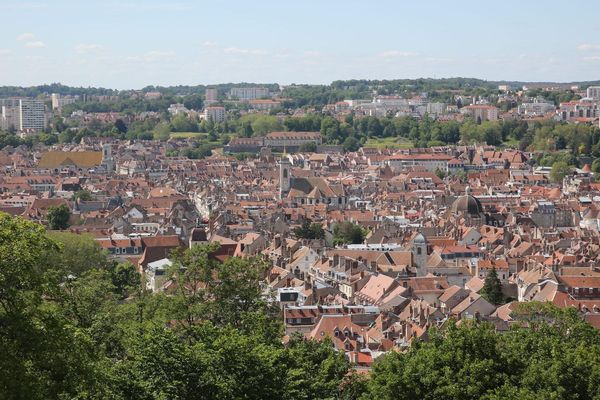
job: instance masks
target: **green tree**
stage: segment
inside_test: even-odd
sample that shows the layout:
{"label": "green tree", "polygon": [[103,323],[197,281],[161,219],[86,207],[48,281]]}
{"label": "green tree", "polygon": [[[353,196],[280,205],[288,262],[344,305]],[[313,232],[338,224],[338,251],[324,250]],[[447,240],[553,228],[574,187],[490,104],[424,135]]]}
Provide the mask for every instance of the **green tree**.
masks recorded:
{"label": "green tree", "polygon": [[336,224],[333,231],[334,237],[334,243],[338,245],[341,244],[358,244],[363,243],[367,233],[367,231],[361,227],[361,226],[348,221],[344,221],[344,222]]}
{"label": "green tree", "polygon": [[475,400],[498,387],[507,381],[509,372],[508,364],[500,352],[499,338],[490,325],[478,325],[466,321],[459,326],[451,323],[445,332],[432,332],[430,341],[412,346],[408,353],[404,354],[392,352],[374,365],[370,387],[370,393],[377,399],[420,399],[435,400],[440,399]]}
{"label": "green tree", "polygon": [[114,126],[118,131],[119,133],[123,134],[127,132],[127,127],[123,120],[119,118],[119,119],[116,120]]}
{"label": "green tree", "polygon": [[70,210],[66,204],[62,204],[58,206],[52,206],[48,208],[47,216],[47,220],[49,225],[51,229],[56,230],[61,230],[65,229],[69,226]]}
{"label": "green tree", "polygon": [[345,151],[353,152],[358,150],[360,147],[360,143],[355,137],[351,136],[345,139],[343,143],[343,147]]}
{"label": "green tree", "polygon": [[569,175],[572,171],[572,167],[565,162],[561,161],[557,161],[552,164],[552,168],[549,176],[551,181],[555,183],[561,183],[565,176]]}
{"label": "green tree", "polygon": [[62,251],[47,258],[54,268],[63,271],[64,276],[71,275],[79,276],[90,269],[108,269],[111,263],[107,260],[107,253],[100,246],[91,234],[78,234],[62,231],[48,232],[47,236],[59,245]]}
{"label": "green tree", "polygon": [[171,128],[170,124],[166,123],[161,123],[156,126],[153,131],[153,135],[154,139],[159,140],[167,140],[170,136],[171,132]]}
{"label": "green tree", "polygon": [[82,200],[83,201],[89,201],[93,200],[91,193],[87,190],[80,190],[76,192],[75,192],[71,198],[71,200],[75,201],[78,199]]}
{"label": "green tree", "polygon": [[89,357],[91,352],[83,338],[85,334],[77,334],[75,329],[61,318],[59,305],[51,300],[59,297],[62,275],[48,267],[48,258],[59,251],[59,246],[45,235],[44,226],[0,213],[0,312],[0,395],[4,399],[23,399],[74,398],[92,384],[93,360]]}
{"label": "green tree", "polygon": [[178,114],[171,119],[171,124],[173,132],[198,132],[198,124],[184,114]]}
{"label": "green tree", "polygon": [[255,136],[263,136],[268,133],[283,130],[283,126],[279,119],[275,116],[263,115],[258,115],[252,120],[251,125],[252,131]]}
{"label": "green tree", "polygon": [[311,223],[306,219],[301,226],[294,229],[294,233],[297,238],[306,239],[322,239],[326,236],[323,228],[321,224],[317,223]]}
{"label": "green tree", "polygon": [[139,289],[141,284],[140,274],[135,266],[128,262],[123,263],[116,263],[110,268],[111,282],[115,288],[115,292],[122,298],[126,298],[131,293]]}
{"label": "green tree", "polygon": [[502,286],[497,274],[495,267],[492,267],[491,271],[487,275],[485,279],[483,288],[482,288],[480,293],[482,297],[483,297],[492,304],[501,304],[503,301]]}

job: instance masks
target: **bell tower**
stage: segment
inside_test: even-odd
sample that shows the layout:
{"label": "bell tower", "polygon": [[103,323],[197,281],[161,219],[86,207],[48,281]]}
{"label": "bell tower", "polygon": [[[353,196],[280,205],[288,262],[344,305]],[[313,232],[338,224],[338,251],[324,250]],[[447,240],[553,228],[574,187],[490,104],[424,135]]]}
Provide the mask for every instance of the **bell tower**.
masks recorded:
{"label": "bell tower", "polygon": [[427,276],[427,260],[428,256],[427,251],[427,242],[424,236],[420,233],[415,236],[413,240],[411,249],[413,254],[414,263],[416,267],[417,272],[417,276]]}
{"label": "bell tower", "polygon": [[103,144],[102,147],[102,163],[105,167],[108,172],[112,172],[114,169],[114,160],[112,156],[112,146],[109,144]]}
{"label": "bell tower", "polygon": [[283,199],[289,191],[291,187],[291,171],[292,165],[285,153],[280,160],[280,172],[279,176],[280,182],[280,199]]}

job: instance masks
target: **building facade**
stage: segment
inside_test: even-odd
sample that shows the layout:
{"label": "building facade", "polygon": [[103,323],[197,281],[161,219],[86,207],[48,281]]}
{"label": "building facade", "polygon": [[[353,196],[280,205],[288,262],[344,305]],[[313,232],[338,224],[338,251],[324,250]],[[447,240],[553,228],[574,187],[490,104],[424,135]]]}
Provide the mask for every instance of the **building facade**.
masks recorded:
{"label": "building facade", "polygon": [[204,118],[207,120],[211,120],[216,123],[218,123],[222,122],[226,120],[226,111],[224,107],[218,106],[210,106],[205,108],[204,114]]}
{"label": "building facade", "polygon": [[240,87],[238,88],[232,88],[230,91],[230,97],[239,99],[241,101],[246,101],[258,99],[270,96],[267,88],[257,87]]}

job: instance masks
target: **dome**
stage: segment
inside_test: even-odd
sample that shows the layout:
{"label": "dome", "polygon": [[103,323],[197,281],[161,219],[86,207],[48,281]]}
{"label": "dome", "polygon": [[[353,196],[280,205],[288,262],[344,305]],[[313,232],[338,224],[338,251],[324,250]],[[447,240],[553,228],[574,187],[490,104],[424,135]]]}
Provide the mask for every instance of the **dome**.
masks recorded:
{"label": "dome", "polygon": [[459,197],[454,201],[450,209],[452,213],[467,213],[473,216],[478,216],[483,212],[483,208],[479,200],[473,196],[467,194]]}
{"label": "dome", "polygon": [[414,237],[413,242],[413,244],[426,244],[426,240],[424,236],[420,233],[419,233]]}

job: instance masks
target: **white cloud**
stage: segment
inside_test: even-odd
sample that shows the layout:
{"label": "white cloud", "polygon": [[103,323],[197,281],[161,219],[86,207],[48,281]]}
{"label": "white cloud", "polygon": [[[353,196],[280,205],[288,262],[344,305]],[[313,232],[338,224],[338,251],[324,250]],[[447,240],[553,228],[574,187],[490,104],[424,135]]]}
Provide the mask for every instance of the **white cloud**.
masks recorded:
{"label": "white cloud", "polygon": [[16,37],[17,41],[30,41],[34,39],[35,37],[36,36],[32,33],[23,33],[19,35]]}
{"label": "white cloud", "polygon": [[216,42],[207,40],[202,43],[202,46],[207,47],[216,47],[217,45],[217,43]]}
{"label": "white cloud", "polygon": [[46,46],[44,42],[42,41],[30,41],[26,43],[25,46],[29,48],[43,48]]}
{"label": "white cloud", "polygon": [[415,55],[414,53],[410,52],[406,52],[395,50],[391,50],[383,52],[379,55],[384,58],[401,57],[411,57]]}
{"label": "white cloud", "polygon": [[0,49],[0,55],[6,55],[10,53],[10,50],[8,49]]}
{"label": "white cloud", "polygon": [[598,56],[592,56],[584,57],[583,60],[588,61],[600,61],[600,55],[596,55]]}
{"label": "white cloud", "polygon": [[259,49],[249,49],[234,47],[228,47],[223,49],[224,52],[228,54],[240,54],[261,55],[265,55],[269,53],[265,50]]}
{"label": "white cloud", "polygon": [[600,44],[581,44],[577,46],[577,50],[580,51],[581,51],[600,50]]}
{"label": "white cloud", "polygon": [[102,48],[104,47],[98,44],[86,44],[80,43],[82,44],[77,44],[75,47],[76,52],[80,54],[82,54],[96,51],[104,49]]}

